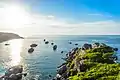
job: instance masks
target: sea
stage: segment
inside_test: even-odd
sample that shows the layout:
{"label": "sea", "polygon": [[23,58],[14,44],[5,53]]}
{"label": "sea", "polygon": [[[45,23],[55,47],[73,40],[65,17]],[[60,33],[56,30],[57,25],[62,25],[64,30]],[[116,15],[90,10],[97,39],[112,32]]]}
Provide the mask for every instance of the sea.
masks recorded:
{"label": "sea", "polygon": [[[21,80],[50,80],[56,75],[57,67],[63,63],[65,61],[60,58],[65,58],[67,53],[73,49],[73,48],[80,47],[85,43],[91,43],[99,42],[108,44],[108,45],[119,49],[119,50],[114,54],[118,56],[118,58],[117,62],[120,62],[120,39],[120,35],[70,35],[58,36],[54,36],[46,35],[48,36],[43,36],[31,37],[23,39],[15,39],[8,41],[7,41],[0,43],[0,76],[4,75],[5,71],[12,66],[19,65],[23,65],[24,69],[24,72],[28,73],[26,74],[28,75]],[[28,53],[28,49],[30,49],[30,45],[32,44],[37,44],[38,46],[34,48],[34,52],[32,53]],[[53,50],[53,45],[51,45],[51,43],[54,43],[54,45],[57,45],[57,50]],[[47,39],[45,40],[50,42],[47,44],[45,44],[44,39]],[[69,44],[69,42],[72,42],[72,44]],[[63,51],[63,53],[60,52]],[[79,45],[74,45],[77,44]]]}

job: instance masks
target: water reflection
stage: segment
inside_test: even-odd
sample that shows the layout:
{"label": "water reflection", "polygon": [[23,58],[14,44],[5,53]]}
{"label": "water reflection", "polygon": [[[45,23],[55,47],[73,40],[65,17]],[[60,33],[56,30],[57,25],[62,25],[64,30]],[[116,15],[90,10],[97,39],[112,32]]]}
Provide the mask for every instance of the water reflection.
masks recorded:
{"label": "water reflection", "polygon": [[11,60],[10,65],[13,66],[18,65],[20,63],[21,59],[20,52],[21,54],[22,44],[22,40],[18,39],[14,39],[16,40],[11,40],[10,43],[10,53],[11,57],[10,55]]}

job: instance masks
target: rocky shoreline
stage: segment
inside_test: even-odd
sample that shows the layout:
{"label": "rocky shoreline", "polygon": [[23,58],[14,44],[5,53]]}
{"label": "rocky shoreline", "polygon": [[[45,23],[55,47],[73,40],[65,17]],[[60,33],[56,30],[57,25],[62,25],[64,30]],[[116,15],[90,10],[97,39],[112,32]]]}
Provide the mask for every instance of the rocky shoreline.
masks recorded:
{"label": "rocky shoreline", "polygon": [[66,58],[64,58],[65,62],[65,63],[61,64],[63,65],[58,66],[58,68],[56,76],[53,80],[115,80],[119,77],[118,76],[120,69],[120,64],[115,62],[117,60],[117,56],[113,56],[114,53],[115,55],[115,51],[119,50],[116,48],[114,48],[103,43],[97,43],[91,44],[85,43],[81,48],[77,48],[79,47],[73,49],[73,50],[66,54]]}

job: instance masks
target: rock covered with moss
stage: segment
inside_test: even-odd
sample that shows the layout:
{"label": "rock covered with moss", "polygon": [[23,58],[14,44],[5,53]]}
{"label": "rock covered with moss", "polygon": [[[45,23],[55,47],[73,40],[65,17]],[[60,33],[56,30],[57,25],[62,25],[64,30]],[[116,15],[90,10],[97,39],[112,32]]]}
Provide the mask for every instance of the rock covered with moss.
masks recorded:
{"label": "rock covered with moss", "polygon": [[72,50],[72,51],[68,53],[66,58],[66,62],[62,64],[59,68],[57,72],[57,75],[59,75],[59,77],[56,76],[56,80],[68,80],[66,79],[71,80],[115,80],[119,77],[118,76],[120,69],[120,65],[119,63],[115,63],[115,59],[116,61],[117,57],[112,55],[115,54],[115,48],[109,46],[103,43],[95,43],[93,44],[85,44],[81,47],[83,48],[76,48]]}

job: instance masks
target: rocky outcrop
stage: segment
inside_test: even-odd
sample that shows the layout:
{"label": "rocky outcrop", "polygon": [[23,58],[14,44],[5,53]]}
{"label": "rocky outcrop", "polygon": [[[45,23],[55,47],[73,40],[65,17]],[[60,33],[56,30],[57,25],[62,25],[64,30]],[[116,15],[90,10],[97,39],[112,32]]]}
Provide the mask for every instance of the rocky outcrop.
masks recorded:
{"label": "rocky outcrop", "polygon": [[92,44],[92,48],[96,48],[100,47],[100,43],[97,42]]}
{"label": "rocky outcrop", "polygon": [[53,41],[51,44],[52,45],[54,45]]}
{"label": "rocky outcrop", "polygon": [[114,48],[102,43],[94,43],[94,45],[90,44],[84,44],[81,48],[77,48],[71,49],[73,50],[68,53],[67,53],[65,61],[67,61],[60,66],[58,68],[57,74],[55,78],[53,79],[56,80],[109,80],[107,79],[112,80],[116,80],[117,78],[117,76],[120,70],[120,64],[115,63],[115,59],[116,61],[117,57],[112,55],[116,53],[114,52],[118,50],[117,48]]}
{"label": "rocky outcrop", "polygon": [[50,41],[46,41],[45,44],[48,44],[49,42]]}
{"label": "rocky outcrop", "polygon": [[72,42],[69,42],[69,44],[72,44]]}
{"label": "rocky outcrop", "polygon": [[92,45],[90,44],[85,43],[82,47],[83,50],[92,49]]}
{"label": "rocky outcrop", "polygon": [[0,43],[5,42],[3,41],[7,41],[13,39],[22,39],[24,38],[19,36],[19,35],[12,33],[8,33],[0,32]]}
{"label": "rocky outcrop", "polygon": [[31,44],[30,47],[37,47],[37,44]]}
{"label": "rocky outcrop", "polygon": [[28,53],[33,53],[34,49],[35,48],[30,48],[29,50],[28,48]]}
{"label": "rocky outcrop", "polygon": [[57,49],[57,45],[54,45],[53,48],[53,50],[56,50]]}
{"label": "rocky outcrop", "polygon": [[28,73],[23,73],[23,66],[21,65],[16,65],[18,66],[14,66],[10,68],[7,70],[6,71],[4,76],[0,77],[0,80],[21,80],[22,79],[22,75],[26,76],[27,74]]}

